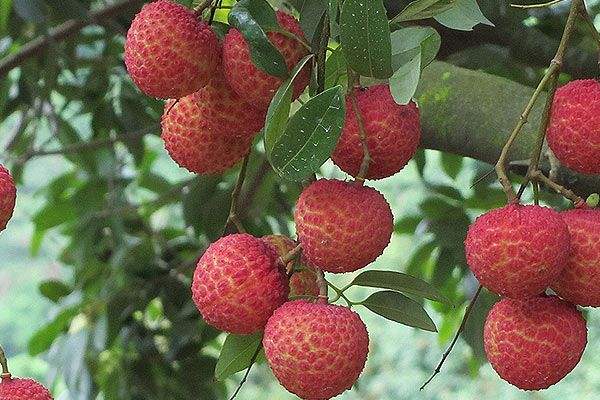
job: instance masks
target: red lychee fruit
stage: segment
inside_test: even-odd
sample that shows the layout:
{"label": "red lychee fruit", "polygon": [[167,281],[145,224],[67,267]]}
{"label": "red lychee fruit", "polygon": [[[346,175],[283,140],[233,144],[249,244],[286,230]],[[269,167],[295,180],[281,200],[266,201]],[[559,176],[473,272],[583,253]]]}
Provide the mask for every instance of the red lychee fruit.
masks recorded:
{"label": "red lychee fruit", "polygon": [[483,214],[469,227],[465,242],[465,251],[468,265],[481,284],[488,289],[503,296],[518,298],[537,295],[541,293],[557,279],[566,265],[570,244],[570,236],[566,225],[559,213],[549,208],[540,206],[511,204]]}
{"label": "red lychee fruit", "polygon": [[[388,85],[378,85],[363,89],[355,89],[354,93],[357,105],[364,124],[371,161],[365,179],[379,179],[391,176],[400,171],[414,155],[420,142],[421,133],[419,111],[415,103],[411,101],[408,105],[399,105],[394,101]],[[340,138],[332,156],[332,161],[345,172],[353,176],[358,175],[364,154],[360,138],[360,127],[350,95],[346,100],[346,118]]]}
{"label": "red lychee fruit", "polygon": [[[290,261],[286,267],[286,271],[288,275],[292,274],[289,280],[290,291],[289,294],[290,298],[297,296],[309,296],[318,297],[319,293],[319,288],[317,284],[316,275],[314,271],[307,266],[303,266],[302,270],[292,272],[294,269],[294,261]],[[296,243],[288,237],[281,235],[269,235],[262,238],[262,239],[274,248],[280,257],[284,257],[296,247]]]}
{"label": "red lychee fruit", "polygon": [[14,211],[16,199],[16,187],[13,179],[8,170],[4,166],[0,165],[0,231],[4,230],[12,216]]}
{"label": "red lychee fruit", "polygon": [[30,379],[13,378],[7,377],[9,378],[3,378],[0,384],[0,400],[53,400],[51,393],[42,385],[34,380]]}
{"label": "red lychee fruit", "polygon": [[274,250],[262,240],[247,234],[233,234],[224,237],[211,244],[199,260],[194,274],[192,286],[193,299],[198,309],[207,323],[221,330],[238,334],[250,334],[262,330],[273,311],[287,301],[289,291],[287,278],[282,266],[278,263],[278,256]]}
{"label": "red lychee fruit", "polygon": [[[223,41],[223,58],[225,74],[230,85],[236,93],[258,108],[267,109],[271,100],[282,82],[280,78],[269,75],[255,66],[251,59],[249,47],[245,39],[237,29],[230,29]],[[308,52],[299,41],[280,33],[268,32],[267,36],[276,49],[281,53],[290,71]],[[277,19],[280,26],[285,30],[304,40],[304,35],[298,22],[295,18],[281,11],[277,11]],[[304,68],[294,82],[294,98],[298,97],[304,90],[309,82],[310,72],[308,68]]]}
{"label": "red lychee fruit", "polygon": [[168,0],[160,0],[145,5],[132,22],[127,34],[124,57],[128,72],[137,86],[149,96],[165,99],[176,99],[193,93],[208,83],[217,66],[219,55],[218,39],[210,26],[200,20],[190,9]]}
{"label": "red lychee fruit", "polygon": [[300,195],[294,215],[298,237],[303,249],[303,255],[310,265],[334,273],[354,271],[365,266],[375,260],[383,251],[389,243],[393,229],[393,216],[389,205],[381,193],[372,188],[355,183],[321,179],[308,186]]}
{"label": "red lychee fruit", "polygon": [[556,92],[553,102],[550,121],[547,132],[547,137],[549,146],[561,163],[575,171],[588,174],[600,174],[600,82],[592,79],[586,80],[575,80],[559,88]]}
{"label": "red lychee fruit", "polygon": [[277,309],[267,323],[263,339],[263,344],[268,364],[279,381],[287,390],[306,400],[318,400],[329,399],[351,388],[363,370],[367,358],[369,341],[367,329],[358,314],[345,307],[320,303],[313,303],[302,300],[288,302]]}
{"label": "red lychee fruit", "polygon": [[484,345],[488,360],[500,377],[518,388],[526,390],[538,390],[547,388],[564,378],[579,362],[587,342],[587,330],[585,320],[575,306],[553,296],[541,296],[524,299],[504,299],[495,304],[487,316],[484,328]]}
{"label": "red lychee fruit", "polygon": [[560,213],[567,225],[571,236],[571,244],[569,257],[565,268],[557,281],[552,284],[552,289],[561,297],[570,302],[584,306],[600,307],[600,287],[598,283],[600,279],[600,210],[586,209],[577,209]]}
{"label": "red lychee fruit", "polygon": [[[165,143],[165,148],[176,163],[192,172],[200,174],[216,174],[224,172],[242,159],[250,150],[252,144],[256,122],[251,122],[253,118],[242,118],[240,122],[246,121],[245,127],[238,130],[230,131],[236,123],[224,115],[230,111],[232,117],[239,116],[237,111],[230,108],[218,110],[213,106],[229,103],[227,95],[223,94],[219,101],[216,97],[217,89],[210,85],[197,92],[176,101],[172,99],[166,103],[161,122],[162,132],[161,136]],[[261,118],[250,109],[245,109],[254,117]],[[243,103],[236,106],[243,107]]]}

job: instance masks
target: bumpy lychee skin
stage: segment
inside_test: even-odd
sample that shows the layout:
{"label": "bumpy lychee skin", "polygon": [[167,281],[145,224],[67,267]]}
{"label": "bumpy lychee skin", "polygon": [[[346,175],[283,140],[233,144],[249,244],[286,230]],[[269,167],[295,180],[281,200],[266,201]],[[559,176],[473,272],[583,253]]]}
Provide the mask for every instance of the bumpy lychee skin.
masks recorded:
{"label": "bumpy lychee skin", "polygon": [[495,304],[488,314],[484,328],[484,346],[489,362],[502,379],[523,390],[538,390],[547,388],[564,378],[579,362],[587,342],[587,333],[586,322],[575,306],[553,296],[548,297],[542,296],[523,299],[504,299]]}
{"label": "bumpy lychee skin", "polygon": [[[397,105],[392,96],[388,85],[379,85],[363,89],[356,89],[354,93],[367,136],[367,143],[371,159],[366,179],[379,179],[391,176],[400,171],[414,155],[420,142],[421,132],[419,110],[414,102],[404,105]],[[344,126],[339,140],[332,156],[332,160],[345,172],[353,176],[358,175],[364,154],[360,139],[360,127],[350,95],[346,101],[346,116]]]}
{"label": "bumpy lychee skin", "polygon": [[[258,108],[266,109],[278,88],[282,84],[282,79],[269,75],[255,66],[252,62],[249,47],[241,33],[235,29],[230,29],[223,41],[223,58],[225,73],[230,86],[243,98]],[[267,36],[276,49],[281,53],[290,71],[309,52],[296,40],[280,33],[268,32]],[[305,38],[297,19],[283,12],[277,11],[277,18],[279,25],[284,29],[301,38]],[[309,82],[310,71],[305,67],[294,83],[294,98],[298,97],[304,90]]]}
{"label": "bumpy lychee skin", "polygon": [[[317,297],[319,294],[319,289],[317,284],[315,272],[307,266],[302,267],[305,269],[299,271],[293,272],[295,261],[290,261],[286,267],[286,273],[291,275],[289,282],[290,289],[289,296],[291,298],[297,296],[310,296]],[[274,248],[280,257],[284,257],[296,247],[296,243],[288,237],[283,235],[269,235],[262,238],[262,239]]]}
{"label": "bumpy lychee skin", "polygon": [[0,231],[4,230],[12,216],[14,211],[16,199],[16,187],[13,179],[8,170],[4,166],[0,165]]}
{"label": "bumpy lychee skin", "polygon": [[247,234],[233,234],[222,238],[211,244],[199,260],[193,277],[192,288],[193,299],[198,309],[207,323],[221,330],[238,334],[249,334],[262,330],[273,311],[283,304],[288,298],[288,283],[283,269],[277,262],[278,256],[272,248],[259,239]]}
{"label": "bumpy lychee skin", "polygon": [[600,174],[600,82],[591,79],[573,81],[559,88],[555,95],[552,107],[550,123],[547,132],[548,144],[561,163],[575,171],[588,174]]}
{"label": "bumpy lychee skin", "polygon": [[552,289],[561,297],[570,302],[584,306],[600,307],[600,263],[600,211],[592,209],[568,210],[561,214],[568,227],[571,237],[571,244],[569,257],[565,268],[557,281],[552,284]]}
{"label": "bumpy lychee skin", "polygon": [[469,228],[465,242],[465,247],[467,262],[472,271],[482,285],[492,291],[504,296],[518,298],[539,295],[556,280],[566,265],[570,243],[570,236],[566,225],[558,212],[546,207],[529,205],[525,206],[513,204],[482,214]]}
{"label": "bumpy lychee skin", "polygon": [[0,383],[0,400],[53,400],[51,393],[41,384],[31,379],[11,378],[5,378]]}
{"label": "bumpy lychee skin", "polygon": [[357,184],[334,180],[321,179],[313,183],[304,190],[299,198],[294,215],[298,237],[303,249],[303,255],[311,266],[318,267],[326,271],[337,273],[354,271],[365,266],[376,259],[388,245],[393,231],[393,216],[389,205],[383,196],[375,189]]}
{"label": "bumpy lychee skin", "polygon": [[367,357],[369,340],[367,330],[359,315],[345,307],[297,300],[285,304],[277,310],[269,320],[265,329],[263,344],[268,364],[279,381],[287,390],[306,400],[323,400],[332,398],[351,388],[363,370]]}
{"label": "bumpy lychee skin", "polygon": [[249,152],[252,144],[253,135],[246,133],[241,135],[225,130],[227,124],[220,126],[211,122],[203,113],[207,108],[203,102],[204,92],[214,89],[206,89],[176,101],[171,100],[166,103],[161,122],[162,132],[161,136],[164,141],[166,150],[176,163],[192,172],[200,174],[215,174],[222,173],[236,164]]}
{"label": "bumpy lychee skin", "polygon": [[160,0],[145,5],[133,21],[127,35],[124,58],[127,69],[135,84],[145,93],[150,96],[165,99],[170,98],[175,99],[188,95],[198,90],[208,83],[217,66],[219,54],[218,39],[210,26],[198,19],[192,11],[181,5],[167,0]]}

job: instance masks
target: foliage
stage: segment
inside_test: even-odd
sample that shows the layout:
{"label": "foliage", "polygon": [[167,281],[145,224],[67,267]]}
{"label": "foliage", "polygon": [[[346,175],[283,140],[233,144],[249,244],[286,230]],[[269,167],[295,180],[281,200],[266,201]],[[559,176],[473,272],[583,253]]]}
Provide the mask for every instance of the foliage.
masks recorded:
{"label": "foliage", "polygon": [[[28,341],[32,356],[50,351],[52,365],[63,377],[72,399],[152,399],[220,399],[226,394],[224,379],[250,365],[258,338],[227,337],[224,343],[221,334],[201,320],[188,291],[195,261],[210,242],[221,236],[228,217],[230,197],[236,183],[238,169],[219,176],[191,176],[169,165],[157,135],[162,103],[141,95],[128,78],[122,60],[124,34],[140,1],[130,1],[128,6],[97,24],[87,25],[64,40],[50,40],[40,52],[22,62],[0,82],[0,111],[6,127],[4,159],[21,185],[25,183],[28,165],[37,157],[54,156],[69,167],[58,176],[50,176],[41,194],[45,200],[33,217],[32,254],[36,254],[49,232],[59,232],[67,241],[60,249],[59,261],[70,268],[70,277],[64,281],[50,280],[39,286],[41,294],[56,304],[57,314]],[[344,94],[350,79],[348,68],[360,74],[363,84],[388,78],[396,102],[407,103],[416,93],[422,70],[438,56],[460,66],[487,71],[531,86],[537,82],[549,57],[541,50],[531,55],[531,44],[541,37],[550,48],[557,43],[565,13],[561,8],[533,13],[512,9],[505,13],[497,1],[480,1],[483,14],[474,0],[367,1],[351,0],[339,1],[295,0],[275,6],[287,6],[299,16],[313,54],[289,72],[278,52],[266,39],[266,33],[276,29],[272,7],[264,0],[241,0],[229,13],[224,9],[217,12],[217,19],[240,29],[251,45],[253,60],[269,74],[287,78],[270,106],[262,141],[255,145],[238,209],[240,220],[257,237],[275,232],[290,235],[291,213],[304,179],[322,170],[339,136],[344,115]],[[438,160],[421,150],[415,161],[426,193],[413,213],[403,213],[396,221],[396,235],[411,235],[417,247],[406,266],[391,267],[403,271],[363,272],[350,285],[380,289],[358,303],[390,320],[432,331],[437,328],[423,305],[426,298],[435,301],[430,305],[441,317],[437,329],[443,342],[448,340],[461,319],[458,311],[474,291],[464,258],[463,237],[475,213],[504,204],[504,193],[489,178],[476,182],[489,171],[489,165],[464,161],[462,157],[443,152]],[[103,1],[0,0],[0,54],[5,60],[23,50],[25,44],[71,19],[84,20],[89,11],[108,6]],[[481,321],[494,298],[486,293],[462,336],[471,345],[474,365],[482,362]],[[291,86],[303,64],[318,66],[302,105],[292,101]],[[567,61],[567,72],[575,77],[594,63],[591,44],[582,40],[580,62]],[[459,30],[476,30],[470,42],[448,28]],[[329,29],[331,51],[318,38]],[[37,134],[42,129],[50,129],[49,138]],[[442,167],[433,175],[426,171],[434,166]],[[490,20],[495,22],[499,29],[490,31]],[[367,21],[367,30],[356,29]],[[526,27],[522,21],[537,20]],[[523,34],[515,39],[514,28]],[[559,201],[544,194],[547,201]],[[222,359],[216,359],[222,345]]]}

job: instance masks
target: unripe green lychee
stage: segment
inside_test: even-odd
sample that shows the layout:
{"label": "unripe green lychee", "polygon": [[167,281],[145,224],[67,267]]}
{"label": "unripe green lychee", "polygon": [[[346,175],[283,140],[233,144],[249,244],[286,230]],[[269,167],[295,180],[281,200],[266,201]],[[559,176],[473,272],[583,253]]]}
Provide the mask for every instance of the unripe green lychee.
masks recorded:
{"label": "unripe green lychee", "polygon": [[303,255],[311,266],[317,267],[329,272],[350,272],[366,266],[377,258],[388,245],[393,231],[393,216],[389,205],[383,196],[377,190],[354,182],[350,183],[337,180],[321,179],[308,186],[299,197],[294,216],[298,237],[303,249]]}
{"label": "unripe green lychee", "polygon": [[13,214],[16,200],[16,187],[13,179],[8,170],[4,166],[0,165],[0,231],[4,230],[6,227]]}
{"label": "unripe green lychee", "polygon": [[[303,266],[304,269],[298,271],[294,271],[294,260],[291,260],[286,267],[286,271],[288,276],[291,274],[289,281],[290,290],[289,294],[290,298],[297,296],[310,296],[317,297],[319,294],[319,290],[316,279],[316,274],[307,266]],[[262,238],[265,241],[275,249],[280,257],[284,257],[296,247],[296,244],[293,240],[286,236],[280,235],[269,235]]]}
{"label": "unripe green lychee", "polygon": [[248,234],[233,234],[224,237],[211,244],[198,262],[194,275],[192,286],[193,300],[206,322],[221,330],[238,334],[250,334],[262,330],[273,311],[287,300],[289,291],[287,278],[282,266],[278,263],[278,256],[274,250],[263,241]]}
{"label": "unripe green lychee", "polygon": [[[249,48],[245,39],[237,29],[230,29],[223,41],[223,59],[225,74],[230,85],[236,93],[257,108],[266,109],[278,88],[282,84],[282,79],[269,75],[255,66],[252,61]],[[308,52],[299,41],[283,34],[274,32],[268,32],[267,36],[276,49],[281,53],[290,71]],[[277,19],[281,28],[304,40],[304,35],[298,22],[295,18],[281,11],[277,11]],[[298,97],[306,87],[309,81],[310,73],[309,68],[304,68],[294,83],[294,98]]]}
{"label": "unripe green lychee", "polygon": [[570,302],[584,306],[600,307],[600,210],[588,209],[576,209],[560,213],[567,225],[571,236],[571,244],[569,257],[565,268],[557,281],[552,284],[552,289],[561,297]]}
{"label": "unripe green lychee", "polygon": [[288,302],[277,309],[267,323],[263,339],[263,344],[268,364],[279,381],[287,390],[306,400],[320,400],[329,399],[351,388],[358,378],[364,367],[367,358],[369,341],[367,329],[358,314],[345,307],[320,303],[313,303],[302,300]]}
{"label": "unripe green lychee", "polygon": [[600,82],[592,79],[586,80],[575,80],[559,88],[556,92],[553,102],[550,121],[547,132],[547,138],[549,146],[561,163],[575,171],[588,174],[600,174]]}
{"label": "unripe green lychee", "polygon": [[[221,115],[206,102],[207,93],[215,93],[213,87],[209,86],[193,94],[177,100],[171,100],[166,103],[161,122],[162,132],[161,136],[165,143],[165,147],[169,154],[178,165],[198,174],[217,174],[225,171],[236,164],[250,151],[254,132],[250,130],[243,131],[227,131],[228,123],[224,122],[226,117],[220,118],[214,114]],[[226,109],[220,111],[225,113],[230,111]],[[221,119],[221,125],[217,124]],[[251,123],[246,124],[249,128]]]}
{"label": "unripe green lychee", "polygon": [[521,389],[528,390],[538,390],[547,388],[564,378],[579,362],[587,342],[587,333],[586,322],[575,306],[553,296],[540,296],[523,299],[504,299],[495,304],[487,316],[484,328],[484,346],[489,362],[501,378]]}
{"label": "unripe green lychee", "polygon": [[0,383],[0,400],[53,400],[51,393],[42,385],[34,380],[30,379],[12,378],[4,378]]}
{"label": "unripe green lychee", "polygon": [[556,280],[565,267],[569,250],[570,236],[566,225],[559,213],[549,208],[540,206],[511,204],[491,211],[480,216],[469,228],[465,242],[466,259],[470,268],[481,284],[488,289],[503,296],[518,298],[537,295],[541,293]]}
{"label": "unripe green lychee", "polygon": [[219,56],[218,39],[210,26],[200,20],[193,12],[182,5],[168,0],[159,0],[145,5],[132,22],[127,35],[124,58],[128,72],[138,87],[149,96],[165,99],[176,99],[194,93],[208,83],[216,68]]}
{"label": "unripe green lychee", "polygon": [[[371,161],[365,179],[379,179],[391,176],[400,171],[414,155],[420,142],[421,133],[419,111],[415,103],[411,101],[408,105],[399,105],[394,101],[388,85],[378,85],[363,89],[355,89],[354,93],[357,105],[364,124]],[[332,156],[332,161],[345,172],[353,176],[358,175],[364,154],[360,139],[360,127],[350,95],[346,100],[346,117],[342,133]]]}

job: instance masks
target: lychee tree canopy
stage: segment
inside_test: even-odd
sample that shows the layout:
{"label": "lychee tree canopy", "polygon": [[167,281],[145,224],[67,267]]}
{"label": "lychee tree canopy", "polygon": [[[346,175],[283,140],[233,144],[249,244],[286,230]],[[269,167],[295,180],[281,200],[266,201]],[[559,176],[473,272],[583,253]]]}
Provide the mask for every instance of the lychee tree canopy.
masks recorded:
{"label": "lychee tree canopy", "polygon": [[[74,399],[91,399],[102,393],[105,399],[195,399],[223,399],[225,379],[248,363],[247,349],[256,338],[227,338],[230,364],[218,366],[215,376],[220,333],[203,322],[193,305],[188,287],[197,256],[223,232],[239,168],[218,176],[197,176],[180,171],[166,157],[158,134],[163,103],[142,95],[127,76],[122,59],[124,35],[133,16],[145,1],[135,0],[104,1],[0,0],[0,140],[3,164],[10,168],[21,190],[26,191],[36,163],[52,161],[38,193],[29,248],[35,256],[50,241],[71,273],[67,279],[43,281],[38,290],[54,304],[53,318],[28,340],[30,355],[46,354]],[[412,164],[422,196],[414,209],[396,213],[396,235],[410,235],[418,244],[406,265],[396,268],[427,280],[440,289],[456,307],[442,303],[431,306],[441,317],[440,332],[444,342],[461,320],[460,307],[470,296],[462,239],[475,213],[505,204],[505,196],[489,172],[509,134],[553,55],[561,35],[567,6],[528,11],[509,7],[504,2],[492,0],[343,1],[273,0],[271,6],[283,7],[299,16],[309,46],[323,50],[320,38],[326,28],[333,34],[329,52],[321,51],[301,62],[319,65],[309,91],[313,96],[286,125],[287,113],[300,107],[283,88],[276,97],[265,132],[249,162],[246,183],[239,198],[238,211],[242,223],[256,236],[290,232],[292,210],[302,186],[298,183],[310,172],[334,171],[330,163],[322,167],[336,142],[323,141],[312,159],[300,155],[298,163],[285,157],[301,130],[294,122],[318,115],[334,124],[341,116],[322,112],[335,102],[341,103],[347,63],[362,76],[365,84],[388,79],[396,102],[406,102],[414,96],[420,107],[423,130],[422,147]],[[598,75],[595,45],[582,27],[576,31],[572,48],[567,52],[561,80]],[[523,174],[541,114],[542,97],[510,154],[512,172]],[[472,348],[473,366],[484,361],[480,324],[493,299],[487,294],[478,304],[462,336]],[[243,0],[235,8],[231,18],[227,7],[216,12],[219,30],[224,31],[226,22],[251,31],[244,16],[269,25],[257,2]],[[583,196],[600,191],[600,179],[560,170],[558,177]],[[257,45],[252,54],[274,75],[293,76],[273,51]],[[561,200],[543,192],[546,202],[559,204]],[[600,5],[590,1],[592,15],[600,11]],[[11,338],[0,337],[9,350]],[[2,309],[11,302],[2,298]]]}

